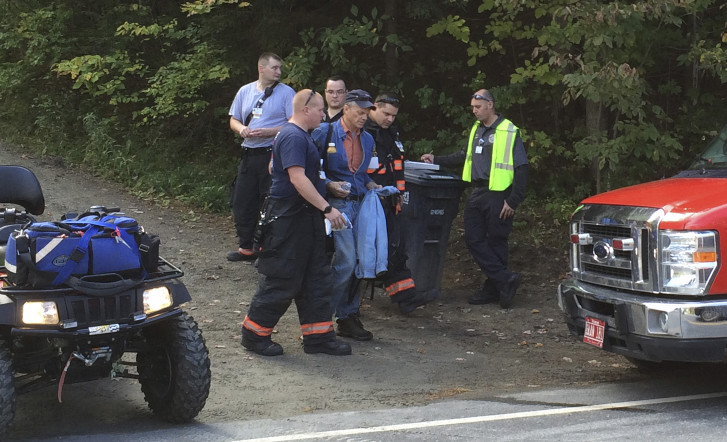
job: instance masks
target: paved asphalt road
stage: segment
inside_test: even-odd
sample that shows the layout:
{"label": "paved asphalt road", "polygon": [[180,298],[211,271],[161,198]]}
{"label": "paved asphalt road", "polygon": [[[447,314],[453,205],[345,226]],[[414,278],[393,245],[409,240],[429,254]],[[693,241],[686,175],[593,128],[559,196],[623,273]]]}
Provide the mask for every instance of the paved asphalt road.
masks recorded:
{"label": "paved asphalt road", "polygon": [[605,440],[672,441],[698,440],[703,441],[727,441],[727,381],[718,377],[711,379],[700,372],[685,370],[675,376],[659,377],[650,381],[620,384],[603,384],[583,389],[565,389],[524,392],[462,400],[441,401],[427,406],[359,412],[308,414],[276,420],[252,420],[212,424],[196,424],[139,429],[82,435],[82,417],[79,415],[79,431],[52,438],[23,440],[84,442],[91,441],[207,441],[211,442],[254,441],[529,441],[601,441]]}

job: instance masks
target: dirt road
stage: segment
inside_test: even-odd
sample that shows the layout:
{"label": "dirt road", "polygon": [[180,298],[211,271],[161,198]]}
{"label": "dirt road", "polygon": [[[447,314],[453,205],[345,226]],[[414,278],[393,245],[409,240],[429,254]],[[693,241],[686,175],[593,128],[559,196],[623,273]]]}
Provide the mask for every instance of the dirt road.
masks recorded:
{"label": "dirt road", "polygon": [[[197,421],[208,422],[288,416],[328,410],[345,411],[424,404],[453,397],[460,399],[482,397],[497,392],[630,379],[642,376],[627,360],[588,347],[571,337],[562,321],[555,297],[558,278],[567,269],[565,248],[530,247],[521,239],[512,253],[512,267],[524,274],[524,280],[510,310],[491,305],[469,306],[465,298],[483,281],[462,243],[461,219],[455,219],[440,299],[403,317],[378,288],[372,301],[367,296],[361,309],[363,322],[374,334],[374,340],[364,343],[352,342],[353,356],[304,355],[294,305],[278,325],[274,339],[284,347],[285,355],[268,359],[245,351],[240,345],[240,324],[259,279],[254,265],[226,262],[224,253],[236,244],[230,216],[207,215],[188,207],[164,207],[134,198],[114,185],[96,179],[81,170],[72,170],[56,159],[21,155],[7,146],[0,146],[0,163],[25,165],[36,173],[44,189],[47,208],[41,219],[58,219],[64,212],[84,210],[94,204],[122,207],[126,213],[137,218],[147,231],[161,235],[163,256],[186,271],[184,279],[194,299],[187,307],[202,329],[211,353],[213,377],[209,400]],[[125,380],[115,383],[112,396],[104,399],[109,408],[118,399],[132,401],[118,426],[124,427],[124,419],[148,419],[142,397],[133,380]],[[20,396],[16,429],[23,434],[45,430],[27,423],[28,413],[43,417],[43,409],[28,409]],[[74,402],[74,385],[65,387],[70,398],[60,405],[54,402],[55,390],[43,393],[56,414],[76,406],[81,414],[87,402]],[[67,429],[54,428],[52,435],[81,431],[72,422]]]}

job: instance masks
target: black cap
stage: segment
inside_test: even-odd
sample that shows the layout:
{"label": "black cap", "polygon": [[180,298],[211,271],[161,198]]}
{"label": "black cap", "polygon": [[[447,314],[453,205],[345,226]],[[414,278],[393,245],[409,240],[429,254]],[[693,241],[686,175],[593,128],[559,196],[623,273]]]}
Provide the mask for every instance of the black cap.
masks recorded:
{"label": "black cap", "polygon": [[347,93],[344,103],[349,103],[353,102],[357,105],[362,108],[375,108],[375,106],[372,102],[372,97],[368,92],[359,89],[355,89]]}

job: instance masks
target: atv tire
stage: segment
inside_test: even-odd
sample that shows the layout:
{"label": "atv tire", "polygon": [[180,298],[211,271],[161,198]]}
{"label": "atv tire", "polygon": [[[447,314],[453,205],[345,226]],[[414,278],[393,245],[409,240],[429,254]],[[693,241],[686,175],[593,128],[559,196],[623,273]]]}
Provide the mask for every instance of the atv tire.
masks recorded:
{"label": "atv tire", "polygon": [[209,393],[211,376],[209,354],[203,337],[194,319],[185,312],[180,315],[162,323],[144,329],[143,334],[150,347],[137,353],[138,372],[142,390],[149,407],[155,415],[164,420],[173,423],[184,423],[193,419],[203,408]]}
{"label": "atv tire", "polygon": [[5,341],[0,340],[0,440],[4,439],[4,435],[10,426],[14,418],[16,402],[16,392],[14,382],[14,371],[11,356]]}

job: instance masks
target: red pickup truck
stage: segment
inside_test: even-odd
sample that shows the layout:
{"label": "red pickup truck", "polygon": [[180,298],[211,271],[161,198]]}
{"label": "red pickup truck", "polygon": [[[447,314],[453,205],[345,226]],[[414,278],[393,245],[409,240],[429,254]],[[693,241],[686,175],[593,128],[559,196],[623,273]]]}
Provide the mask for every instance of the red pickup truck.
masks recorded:
{"label": "red pickup truck", "polygon": [[727,254],[727,125],[725,127],[690,168],[671,178],[628,187],[596,195],[583,200],[572,216],[570,227],[570,277],[558,286],[558,301],[569,328],[587,343],[624,356],[637,363],[668,361],[724,361],[727,344],[727,269],[722,266]]}

